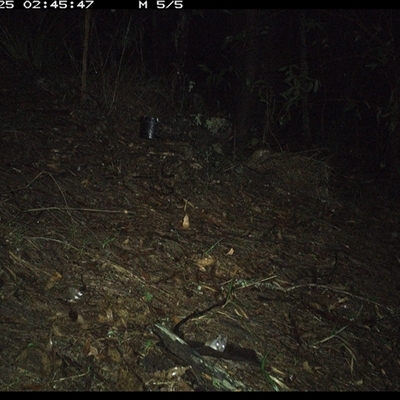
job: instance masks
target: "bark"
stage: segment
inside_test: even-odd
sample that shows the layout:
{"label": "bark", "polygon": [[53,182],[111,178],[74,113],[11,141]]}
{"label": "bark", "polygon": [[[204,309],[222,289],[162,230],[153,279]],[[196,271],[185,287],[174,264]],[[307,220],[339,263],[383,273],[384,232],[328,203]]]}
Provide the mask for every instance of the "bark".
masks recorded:
{"label": "bark", "polygon": [[307,52],[306,29],[306,21],[305,10],[302,10],[300,16],[300,28],[301,50],[301,68],[300,75],[301,73],[302,95],[301,102],[302,124],[303,136],[307,142],[311,142],[311,133],[310,122],[309,107],[308,90],[309,78],[309,74],[307,58]]}

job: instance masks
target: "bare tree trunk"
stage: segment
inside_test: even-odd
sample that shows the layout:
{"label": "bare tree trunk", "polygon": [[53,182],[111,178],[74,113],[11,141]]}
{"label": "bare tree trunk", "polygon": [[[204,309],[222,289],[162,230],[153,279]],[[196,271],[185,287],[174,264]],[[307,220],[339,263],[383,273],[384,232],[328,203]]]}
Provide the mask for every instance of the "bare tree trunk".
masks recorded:
{"label": "bare tree trunk", "polygon": [[255,105],[255,99],[251,91],[255,82],[258,66],[258,51],[256,29],[257,31],[257,10],[251,9],[245,11],[246,13],[246,40],[244,52],[244,72],[241,86],[238,98],[236,111],[236,133],[238,140],[245,136],[250,124],[250,118],[253,112]]}
{"label": "bare tree trunk", "polygon": [[90,11],[88,8],[85,12],[84,33],[84,42],[82,60],[81,84],[81,104],[85,103],[87,99],[87,77],[88,55],[89,40],[90,30]]}
{"label": "bare tree trunk", "polygon": [[183,10],[179,15],[176,29],[173,34],[173,38],[176,55],[174,66],[174,75],[172,82],[172,97],[181,108],[181,112],[185,104],[186,87],[186,76],[184,66],[186,61],[186,57],[188,45],[189,21],[190,19],[189,12]]}
{"label": "bare tree trunk", "polygon": [[301,104],[302,120],[303,135],[306,141],[309,142],[311,141],[311,132],[310,123],[308,91],[309,73],[308,69],[307,54],[306,29],[306,23],[305,10],[302,10],[300,16],[300,28],[301,50],[301,71],[300,71],[302,90]]}

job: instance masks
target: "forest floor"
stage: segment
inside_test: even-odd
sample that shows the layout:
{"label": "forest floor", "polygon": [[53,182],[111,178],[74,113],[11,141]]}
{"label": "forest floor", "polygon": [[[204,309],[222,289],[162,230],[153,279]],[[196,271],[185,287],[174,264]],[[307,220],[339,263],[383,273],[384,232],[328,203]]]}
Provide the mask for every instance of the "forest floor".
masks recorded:
{"label": "forest floor", "polygon": [[181,391],[191,390],[274,391],[391,391],[400,389],[400,218],[399,197],[391,197],[376,187],[337,175],[315,152],[297,154],[262,151],[233,157],[216,145],[194,140],[140,140],[138,121],[129,128],[95,129],[92,122],[78,124],[73,110],[55,101],[50,92],[18,89],[4,82],[0,92],[1,115],[0,126],[0,390]]}

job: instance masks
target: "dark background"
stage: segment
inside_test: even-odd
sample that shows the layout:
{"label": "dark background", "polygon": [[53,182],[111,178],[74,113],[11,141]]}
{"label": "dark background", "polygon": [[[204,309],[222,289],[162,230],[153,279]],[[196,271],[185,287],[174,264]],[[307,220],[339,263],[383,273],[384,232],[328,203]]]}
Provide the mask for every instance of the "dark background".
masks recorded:
{"label": "dark background", "polygon": [[[91,83],[100,76],[114,77],[115,81],[158,82],[158,87],[153,85],[150,90],[163,91],[168,98],[166,104],[152,105],[162,113],[175,113],[223,115],[233,122],[233,130],[238,148],[258,144],[268,145],[273,149],[294,151],[321,148],[339,170],[346,173],[361,172],[373,175],[383,182],[397,180],[400,171],[399,154],[400,141],[399,44],[400,14],[397,10],[181,10],[90,10],[90,23],[86,95],[101,109],[106,105],[105,96]],[[3,10],[0,14],[0,54],[2,65],[13,65],[20,75],[21,88],[45,76],[56,80],[81,77],[85,10]],[[67,102],[82,101],[80,95],[63,98]]]}

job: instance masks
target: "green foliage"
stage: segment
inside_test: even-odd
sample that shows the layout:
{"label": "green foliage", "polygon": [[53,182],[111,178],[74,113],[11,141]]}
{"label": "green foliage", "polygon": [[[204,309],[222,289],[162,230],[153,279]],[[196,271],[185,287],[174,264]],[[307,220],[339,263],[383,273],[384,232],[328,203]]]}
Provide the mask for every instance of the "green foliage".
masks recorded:
{"label": "green foliage", "polygon": [[222,83],[226,84],[231,89],[231,83],[227,78],[228,74],[234,72],[237,74],[232,67],[226,68],[221,68],[219,72],[214,71],[205,64],[199,64],[198,66],[201,70],[207,74],[206,81],[207,86],[209,90],[214,90],[221,86]]}
{"label": "green foliage", "polygon": [[[284,66],[279,69],[280,72],[285,72],[285,77],[284,82],[290,87],[279,94],[287,101],[286,106],[288,110],[294,105],[298,106],[306,91],[308,93],[312,92],[316,93],[321,85],[320,81],[316,79],[306,78],[302,78],[300,73],[300,69],[298,65],[294,64],[288,66]],[[303,80],[306,79],[305,85]]]}
{"label": "green foliage", "polygon": [[155,348],[156,344],[155,345],[154,341],[150,340],[150,339],[146,341],[144,345],[144,354],[147,355],[151,349]]}
{"label": "green foliage", "polygon": [[146,291],[144,295],[144,300],[148,303],[150,303],[153,299],[153,295],[149,292]]}
{"label": "green foliage", "polygon": [[117,239],[114,237],[107,237],[103,242],[101,246],[104,250],[105,249],[111,246],[111,244]]}
{"label": "green foliage", "polygon": [[290,87],[279,94],[280,96],[285,99],[285,103],[279,116],[279,122],[282,127],[291,120],[291,111],[293,107],[299,107],[301,102],[309,92],[317,93],[321,85],[319,80],[301,76],[300,66],[293,64],[288,66],[284,66],[279,69],[280,72],[285,72],[285,77],[284,82]]}

